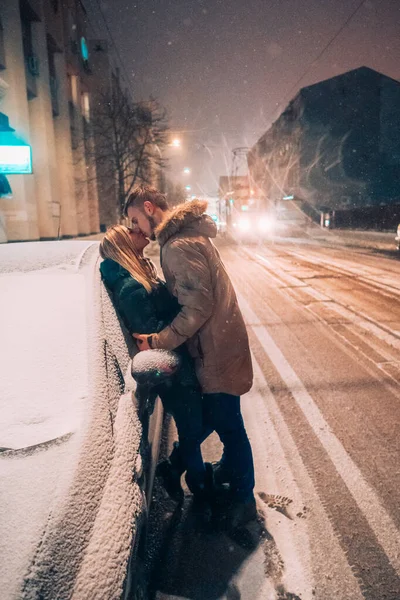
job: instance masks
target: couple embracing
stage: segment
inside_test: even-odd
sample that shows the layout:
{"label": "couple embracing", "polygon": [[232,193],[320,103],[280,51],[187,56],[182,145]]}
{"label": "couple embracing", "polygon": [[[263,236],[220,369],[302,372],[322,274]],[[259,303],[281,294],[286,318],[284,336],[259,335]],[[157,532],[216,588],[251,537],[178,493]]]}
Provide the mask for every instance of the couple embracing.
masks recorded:
{"label": "couple embracing", "polygon": [[[153,188],[139,186],[130,195],[124,210],[131,227],[119,225],[110,228],[101,242],[100,253],[103,259],[100,268],[104,282],[111,291],[116,309],[130,332],[136,339],[139,350],[160,349],[173,350],[180,354],[183,365],[170,385],[159,384],[157,391],[166,410],[175,420],[179,438],[168,460],[159,465],[158,471],[169,494],[178,501],[182,499],[181,477],[186,471],[186,482],[197,504],[212,507],[222,484],[229,484],[229,493],[224,495],[224,511],[231,527],[240,526],[257,517],[254,495],[254,470],[252,452],[241,414],[240,396],[250,390],[253,376],[247,332],[234,289],[216,248],[211,240],[216,237],[217,226],[205,212],[208,203],[195,199],[170,210],[164,195]],[[219,462],[214,464],[204,463],[201,452],[201,444],[215,430],[223,445],[223,453]],[[160,246],[160,256],[165,282],[159,278],[154,264],[142,254],[150,240],[157,240]]]}

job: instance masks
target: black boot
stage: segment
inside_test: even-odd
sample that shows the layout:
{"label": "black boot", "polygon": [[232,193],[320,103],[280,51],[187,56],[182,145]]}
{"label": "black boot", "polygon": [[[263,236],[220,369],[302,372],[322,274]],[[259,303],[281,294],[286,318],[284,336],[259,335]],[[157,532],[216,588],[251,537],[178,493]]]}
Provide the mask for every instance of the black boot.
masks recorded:
{"label": "black boot", "polygon": [[214,486],[213,469],[211,463],[205,463],[205,477],[204,484],[194,486],[186,474],[186,482],[193,495],[193,498],[191,510],[197,520],[201,520],[201,525],[207,525],[211,522],[212,516],[212,507],[214,500],[214,493],[215,489]]}
{"label": "black boot", "polygon": [[213,467],[211,463],[204,463],[205,469],[205,473],[204,482],[200,484],[192,482],[188,473],[187,472],[185,478],[189,489],[193,495],[195,499],[213,500],[215,488],[214,483]]}
{"label": "black boot", "polygon": [[212,463],[214,483],[216,487],[223,487],[230,484],[230,475],[227,469],[223,465],[222,461]]}
{"label": "black boot", "polygon": [[257,518],[257,513],[256,502],[254,496],[252,498],[246,501],[233,501],[228,511],[227,517],[228,525],[229,529],[237,529],[243,527],[249,523]]}
{"label": "black boot", "polygon": [[175,470],[180,472],[182,474],[181,475],[185,472],[186,468],[185,464],[183,460],[180,447],[179,442],[175,441],[173,444],[173,449],[169,457],[171,464]]}
{"label": "black boot", "polygon": [[183,503],[184,495],[183,489],[181,485],[181,477],[182,473],[172,465],[170,460],[167,459],[158,464],[156,471],[156,475],[162,480],[162,484],[164,488],[172,500],[179,503]]}

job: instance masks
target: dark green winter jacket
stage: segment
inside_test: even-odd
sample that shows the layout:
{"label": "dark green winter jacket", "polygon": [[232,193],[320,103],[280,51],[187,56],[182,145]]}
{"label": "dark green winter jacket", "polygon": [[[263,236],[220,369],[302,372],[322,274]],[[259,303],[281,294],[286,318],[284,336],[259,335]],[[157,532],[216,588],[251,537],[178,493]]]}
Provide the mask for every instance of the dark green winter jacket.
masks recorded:
{"label": "dark green winter jacket", "polygon": [[[111,259],[104,259],[100,265],[100,269],[103,281],[111,293],[115,309],[130,333],[158,333],[171,323],[181,309],[177,300],[169,292],[164,282],[160,280],[158,286],[148,293],[142,284],[133,278],[128,271]],[[198,382],[194,372],[193,362],[185,345],[177,349],[182,359],[182,364],[179,374],[180,383],[185,386],[191,386],[198,387]]]}
{"label": "dark green winter jacket", "polygon": [[125,325],[130,333],[158,333],[173,320],[180,310],[180,306],[177,301],[168,291],[165,284],[160,280],[158,286],[148,293],[142,284],[133,278],[127,270],[111,259],[104,259],[100,265],[101,274],[104,282],[112,294],[114,305]]}

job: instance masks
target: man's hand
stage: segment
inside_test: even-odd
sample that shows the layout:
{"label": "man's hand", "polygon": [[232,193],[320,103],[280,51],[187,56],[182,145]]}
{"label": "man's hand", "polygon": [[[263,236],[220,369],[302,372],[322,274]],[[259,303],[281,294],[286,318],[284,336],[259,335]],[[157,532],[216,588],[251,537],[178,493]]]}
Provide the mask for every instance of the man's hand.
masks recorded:
{"label": "man's hand", "polygon": [[141,351],[150,350],[151,348],[148,342],[149,335],[145,334],[138,334],[134,333],[131,335],[135,338],[139,351]]}

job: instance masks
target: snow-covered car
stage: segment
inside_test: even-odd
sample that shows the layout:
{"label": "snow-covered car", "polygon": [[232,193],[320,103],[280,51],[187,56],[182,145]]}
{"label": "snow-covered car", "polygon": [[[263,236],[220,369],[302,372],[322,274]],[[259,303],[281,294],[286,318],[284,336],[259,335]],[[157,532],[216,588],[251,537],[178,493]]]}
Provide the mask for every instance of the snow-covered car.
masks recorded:
{"label": "snow-covered car", "polygon": [[397,249],[400,253],[400,223],[397,228],[397,234],[395,238],[396,243],[397,247]]}
{"label": "snow-covered car", "polygon": [[158,398],[152,415],[138,409],[130,367],[133,342],[120,324],[108,294],[100,279],[98,242],[60,241],[0,245],[0,329],[1,333],[0,392],[1,401],[0,450],[0,587],[2,600],[25,599],[146,599],[143,563],[147,518],[160,442],[163,416]]}

